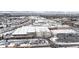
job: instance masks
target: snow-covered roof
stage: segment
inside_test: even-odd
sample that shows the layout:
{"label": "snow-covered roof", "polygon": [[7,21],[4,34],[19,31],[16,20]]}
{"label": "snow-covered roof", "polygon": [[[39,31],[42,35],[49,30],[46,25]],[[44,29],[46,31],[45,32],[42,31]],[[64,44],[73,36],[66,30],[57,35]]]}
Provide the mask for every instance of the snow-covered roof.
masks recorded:
{"label": "snow-covered roof", "polygon": [[13,35],[16,34],[26,34],[30,32],[35,32],[35,28],[33,27],[28,26],[24,26],[22,27],[17,29],[12,33]]}
{"label": "snow-covered roof", "polygon": [[38,16],[28,16],[28,18],[33,19],[43,19],[41,20],[45,19],[46,19],[46,18]]}
{"label": "snow-covered roof", "polygon": [[34,22],[37,22],[35,23],[40,22],[44,22],[46,21],[41,19]]}
{"label": "snow-covered roof", "polygon": [[53,34],[62,33],[78,33],[74,30],[70,29],[59,29],[55,30],[51,30],[51,31]]}
{"label": "snow-covered roof", "polygon": [[47,28],[49,27],[45,27],[33,26],[24,26],[22,27],[17,29],[12,33],[13,35],[22,34],[26,34],[36,32],[47,32],[51,31]]}
{"label": "snow-covered roof", "polygon": [[54,26],[49,26],[49,28],[64,28],[62,29],[68,28],[72,28],[68,25],[52,25]]}
{"label": "snow-covered roof", "polygon": [[55,26],[60,28],[63,27],[71,27],[68,25],[64,25],[58,24],[60,25],[55,25]]}
{"label": "snow-covered roof", "polygon": [[49,27],[36,27],[36,32],[49,32],[51,31],[47,28]]}

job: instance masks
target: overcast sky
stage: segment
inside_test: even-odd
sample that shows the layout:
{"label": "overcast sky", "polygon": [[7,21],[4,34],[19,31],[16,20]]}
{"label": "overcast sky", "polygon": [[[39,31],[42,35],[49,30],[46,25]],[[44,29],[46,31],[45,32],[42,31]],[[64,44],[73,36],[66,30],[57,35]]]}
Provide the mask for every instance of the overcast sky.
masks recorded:
{"label": "overcast sky", "polygon": [[0,0],[0,11],[79,11],[79,1],[77,0]]}

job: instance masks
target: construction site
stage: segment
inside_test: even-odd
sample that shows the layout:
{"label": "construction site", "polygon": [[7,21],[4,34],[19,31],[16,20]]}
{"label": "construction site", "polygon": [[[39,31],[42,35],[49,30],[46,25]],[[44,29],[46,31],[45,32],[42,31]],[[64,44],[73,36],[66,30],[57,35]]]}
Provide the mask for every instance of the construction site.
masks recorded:
{"label": "construction site", "polygon": [[45,12],[41,13],[37,12],[39,13],[35,12],[37,13],[33,12],[0,12],[0,48],[46,48],[44,47],[49,48],[61,48],[76,47],[78,48],[79,46],[79,13],[71,13],[67,12],[69,13],[59,12]]}

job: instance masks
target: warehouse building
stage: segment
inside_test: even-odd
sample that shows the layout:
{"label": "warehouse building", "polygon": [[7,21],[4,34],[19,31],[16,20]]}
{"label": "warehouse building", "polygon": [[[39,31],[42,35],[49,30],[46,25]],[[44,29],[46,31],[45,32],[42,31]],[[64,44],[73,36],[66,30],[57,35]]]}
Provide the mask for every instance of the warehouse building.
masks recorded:
{"label": "warehouse building", "polygon": [[41,38],[45,37],[46,38],[51,36],[51,33],[49,29],[47,28],[49,27],[45,27],[33,26],[35,27],[31,26],[24,26],[22,27],[17,29],[11,34],[15,37],[19,37],[19,38],[23,37],[27,37],[31,38],[36,37],[43,37]]}

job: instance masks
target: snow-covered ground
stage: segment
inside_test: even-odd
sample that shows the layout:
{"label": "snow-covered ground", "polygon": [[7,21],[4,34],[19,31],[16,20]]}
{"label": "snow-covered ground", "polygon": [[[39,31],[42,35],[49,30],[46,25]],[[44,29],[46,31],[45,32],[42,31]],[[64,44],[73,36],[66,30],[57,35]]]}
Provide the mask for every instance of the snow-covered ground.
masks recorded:
{"label": "snow-covered ground", "polygon": [[[60,18],[56,18],[50,17],[52,18],[47,18],[39,16],[21,16],[23,17],[19,16],[21,17],[0,17],[0,23],[3,23],[0,25],[1,27],[0,28],[0,32],[3,36],[3,40],[1,40],[0,45],[2,47],[24,47],[22,46],[26,47],[39,46],[48,46],[48,48],[51,44],[50,41],[52,42],[52,45],[54,41],[50,40],[50,39],[51,37],[52,39],[55,34],[56,36],[56,33],[73,33],[71,32],[75,33],[79,33],[77,29],[73,29],[76,27],[71,28],[73,27],[69,25],[72,25],[70,24],[65,23],[68,22],[74,23],[74,22],[73,20],[72,22],[70,18],[64,18],[66,17]],[[17,39],[13,38],[15,39],[10,38],[11,37],[21,37],[22,35],[26,35],[25,38],[27,35],[31,35],[30,34],[36,35],[33,37],[28,38],[30,39],[24,38],[26,39],[22,38],[24,39],[20,38],[22,39]],[[24,44],[24,43],[28,43],[29,44]],[[77,22],[79,21],[74,21]],[[7,41],[6,39],[7,36]],[[36,39],[33,38],[38,38]],[[5,25],[7,26],[4,26]],[[8,38],[9,36],[9,39]]]}

